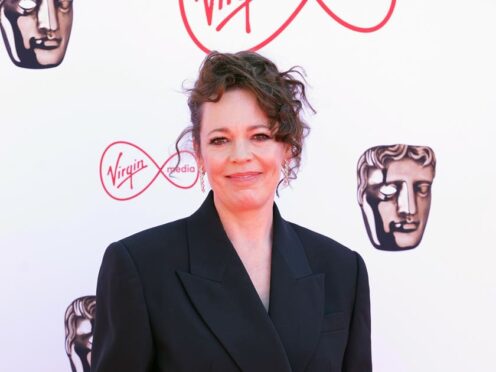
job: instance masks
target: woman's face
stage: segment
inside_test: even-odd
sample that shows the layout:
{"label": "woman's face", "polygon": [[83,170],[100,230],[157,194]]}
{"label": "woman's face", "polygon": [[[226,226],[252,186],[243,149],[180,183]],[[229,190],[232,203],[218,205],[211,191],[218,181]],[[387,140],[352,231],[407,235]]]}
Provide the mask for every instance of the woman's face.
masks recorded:
{"label": "woman's face", "polygon": [[54,67],[61,63],[64,58],[70,36],[73,21],[72,0],[5,0],[0,15],[0,23],[11,58],[17,66],[31,68],[39,68]]}
{"label": "woman's face", "polygon": [[199,163],[207,173],[209,182],[213,190],[216,206],[226,208],[233,212],[257,209],[272,206],[275,191],[280,179],[281,168],[289,153],[287,144],[275,141],[269,128],[269,119],[259,106],[255,97],[251,92],[241,89],[226,91],[218,102],[208,102],[203,104],[200,135],[200,143],[197,149]]}

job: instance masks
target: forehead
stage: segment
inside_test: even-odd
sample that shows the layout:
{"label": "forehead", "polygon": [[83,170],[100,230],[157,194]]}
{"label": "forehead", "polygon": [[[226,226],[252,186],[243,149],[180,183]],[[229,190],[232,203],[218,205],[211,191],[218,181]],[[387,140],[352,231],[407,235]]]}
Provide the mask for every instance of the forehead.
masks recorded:
{"label": "forehead", "polygon": [[[5,5],[16,6],[20,3],[25,2],[27,6],[28,5],[33,4],[31,3],[37,4],[41,2],[41,0],[4,0],[3,3]],[[2,2],[2,0],[0,0],[0,5]]]}
{"label": "forehead", "polygon": [[[18,6],[24,4],[19,4],[24,0],[4,0],[2,5],[2,0],[0,0],[0,7],[4,6],[6,10],[14,11],[18,12]],[[30,0],[25,2],[24,6],[26,7],[26,6],[30,9],[34,6],[35,6],[42,1],[40,0]]]}
{"label": "forehead", "polygon": [[254,94],[247,90],[241,89],[233,89],[224,93],[221,99],[217,102],[207,102],[203,104],[202,113],[202,131],[207,133],[212,130],[222,128],[228,130],[246,129],[253,126],[262,125],[268,125],[268,118],[264,111],[260,107]]}
{"label": "forehead", "polygon": [[4,0],[3,2],[3,4],[1,0],[0,1],[0,6],[5,6],[6,9],[11,9],[16,8],[19,2],[19,0]]}
{"label": "forehead", "polygon": [[393,161],[388,164],[386,174],[386,182],[403,181],[412,182],[423,181],[432,182],[434,175],[434,171],[432,166],[425,166],[411,159],[408,158],[396,161]]}

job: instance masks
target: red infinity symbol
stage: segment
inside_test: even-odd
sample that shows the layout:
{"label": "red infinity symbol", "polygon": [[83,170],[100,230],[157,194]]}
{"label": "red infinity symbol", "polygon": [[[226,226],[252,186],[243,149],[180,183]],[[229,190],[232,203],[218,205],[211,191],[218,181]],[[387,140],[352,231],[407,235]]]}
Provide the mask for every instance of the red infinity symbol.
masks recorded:
{"label": "red infinity symbol", "polygon": [[337,22],[343,26],[353,31],[364,33],[369,33],[374,32],[382,28],[388,22],[392,15],[394,11],[396,3],[396,0],[391,0],[391,3],[387,13],[383,20],[374,26],[368,27],[364,27],[356,26],[352,24],[347,22],[338,16],[327,6],[323,0],[317,0],[317,3],[323,8],[326,13],[330,16]]}
{"label": "red infinity symbol", "polygon": [[[99,170],[101,183],[106,193],[115,200],[124,201],[132,199],[140,195],[148,189],[154,182],[160,174],[174,186],[183,189],[189,189],[195,185],[199,176],[199,170],[193,153],[185,150],[180,151],[169,156],[161,166],[144,150],[140,147],[132,143],[125,141],[116,141],[107,146],[101,156]],[[180,163],[176,162],[180,153]]]}
{"label": "red infinity symbol", "polygon": [[[251,16],[254,12],[251,6],[253,0],[240,0],[235,3],[231,0],[191,0],[187,1],[183,0],[179,0],[179,4],[182,20],[188,34],[194,43],[205,53],[209,53],[212,50],[207,46],[211,41],[204,42],[200,41],[198,35],[202,35],[205,39],[212,35],[211,28],[215,25],[215,32],[220,32],[229,25],[233,19],[243,19],[245,26],[244,28],[245,34],[251,34],[253,29]],[[265,30],[265,37],[259,33],[253,38],[263,41],[255,42],[250,41],[247,45],[240,45],[242,49],[256,51],[267,45],[282,33],[294,20],[309,0],[302,0],[300,1],[293,1],[296,5],[294,9],[290,8],[291,13],[285,18],[279,14],[271,14],[270,17],[277,19],[276,22],[281,22],[279,27],[275,31]],[[324,0],[316,0],[320,6],[331,18],[344,27],[356,32],[367,33],[375,32],[385,26],[391,18],[395,8],[396,0],[391,0],[389,8],[384,18],[378,24],[368,27],[363,27],[352,24],[346,21],[331,10]],[[203,1],[203,13],[198,9]],[[196,25],[196,31],[193,29],[192,24]],[[218,46],[212,49],[223,49]],[[287,0],[286,4],[292,2]],[[219,13],[222,13],[219,20]],[[240,44],[244,44],[239,40]]]}

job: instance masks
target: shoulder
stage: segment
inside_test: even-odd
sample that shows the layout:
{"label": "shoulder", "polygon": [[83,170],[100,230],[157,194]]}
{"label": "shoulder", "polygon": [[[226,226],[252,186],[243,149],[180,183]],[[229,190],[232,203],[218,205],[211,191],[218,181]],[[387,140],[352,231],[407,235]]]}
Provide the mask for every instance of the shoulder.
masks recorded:
{"label": "shoulder", "polygon": [[143,267],[152,267],[159,263],[163,265],[167,263],[176,266],[186,262],[187,258],[187,247],[186,220],[185,218],[144,230],[129,236],[111,244],[107,249],[105,256],[128,256],[138,268]]}
{"label": "shoulder", "polygon": [[133,251],[139,249],[158,249],[154,247],[165,245],[163,244],[178,243],[184,241],[186,232],[186,218],[177,220],[138,232],[119,241]]}
{"label": "shoulder", "polygon": [[298,236],[304,248],[308,259],[311,266],[314,271],[322,271],[326,272],[331,271],[335,273],[355,273],[360,267],[364,267],[365,265],[360,255],[356,252],[331,238],[306,228],[293,223],[289,223]]}
{"label": "shoulder", "polygon": [[328,255],[343,258],[354,257],[355,252],[329,237],[293,223],[289,223],[296,233],[305,247],[305,249],[311,253]]}

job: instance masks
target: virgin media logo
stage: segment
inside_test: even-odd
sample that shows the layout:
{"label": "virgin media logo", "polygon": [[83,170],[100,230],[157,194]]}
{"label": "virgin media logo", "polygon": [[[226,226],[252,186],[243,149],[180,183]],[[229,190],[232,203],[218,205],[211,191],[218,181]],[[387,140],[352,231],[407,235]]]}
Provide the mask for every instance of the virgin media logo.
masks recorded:
{"label": "virgin media logo", "polygon": [[[231,49],[234,41],[237,49],[251,50],[255,51],[265,46],[281,34],[294,20],[309,1],[305,0],[273,0],[269,1],[239,0],[179,0],[180,10],[183,22],[190,37],[197,46],[206,53],[213,49],[222,50]],[[372,0],[360,3],[367,9],[360,9],[360,14],[371,14],[370,25],[358,25],[346,20],[344,16],[340,16],[332,8],[330,3],[336,4],[336,1],[324,0],[315,1],[331,19],[344,27],[356,32],[367,33],[374,32],[385,26],[390,19],[395,9],[396,0]],[[346,0],[344,7],[349,7],[353,0]]]}
{"label": "virgin media logo", "polygon": [[198,167],[193,153],[186,151],[181,151],[170,156],[161,164],[157,163],[147,152],[140,147],[132,143],[124,141],[116,141],[107,146],[101,157],[99,170],[101,183],[106,193],[113,199],[123,201],[132,199],[140,195],[148,189],[159,177],[166,180],[175,187],[183,189],[187,189],[192,187],[196,184],[199,174]]}

